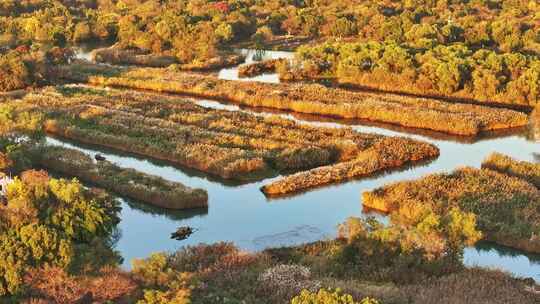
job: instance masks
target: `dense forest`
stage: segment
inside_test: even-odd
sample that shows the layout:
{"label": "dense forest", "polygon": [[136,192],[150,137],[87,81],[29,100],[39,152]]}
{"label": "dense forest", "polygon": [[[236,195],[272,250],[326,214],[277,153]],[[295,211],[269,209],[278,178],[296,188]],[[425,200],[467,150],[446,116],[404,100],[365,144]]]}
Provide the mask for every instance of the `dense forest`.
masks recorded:
{"label": "dense forest", "polygon": [[[523,56],[539,54],[540,50],[540,5],[535,1],[504,1],[500,0],[444,1],[425,0],[419,1],[259,1],[252,0],[222,1],[170,1],[108,0],[68,1],[49,0],[41,1],[5,1],[0,2],[0,46],[5,50],[24,46],[38,49],[38,43],[61,46],[67,43],[106,40],[117,42],[121,48],[134,48],[173,56],[182,64],[214,57],[223,49],[235,43],[248,41],[259,47],[279,36],[310,37],[313,41],[333,39],[384,43],[406,44],[408,48],[395,50],[393,55],[404,61],[394,63],[397,74],[407,67],[419,73],[427,67],[423,63],[436,53],[439,61],[448,62],[448,66],[441,77],[454,79],[441,84],[442,88],[432,88],[435,92],[446,94],[466,86],[467,77],[472,78],[472,74],[488,87],[487,97],[493,97],[501,92],[506,98],[507,83],[522,76],[537,82],[538,66]],[[0,78],[1,90],[22,87],[17,83],[8,83],[7,74],[13,73],[24,79],[25,70],[9,60],[15,55],[4,54]],[[475,53],[474,58],[485,61],[483,70],[473,72],[469,62],[463,62],[463,54]],[[536,99],[537,92],[524,92],[524,88],[519,88],[518,98],[522,104]],[[507,61],[492,54],[512,53],[510,64],[518,64],[517,71],[504,71]],[[419,63],[410,61],[411,52],[431,53]],[[496,74],[496,80],[485,79],[486,68]],[[354,59],[343,54],[344,61],[358,61],[357,55]],[[440,46],[460,45],[448,49]],[[487,50],[476,54],[477,49]],[[368,63],[360,61],[364,68]],[[486,57],[496,57],[487,61]],[[332,65],[331,61],[322,64]],[[406,78],[414,77],[407,73]]]}

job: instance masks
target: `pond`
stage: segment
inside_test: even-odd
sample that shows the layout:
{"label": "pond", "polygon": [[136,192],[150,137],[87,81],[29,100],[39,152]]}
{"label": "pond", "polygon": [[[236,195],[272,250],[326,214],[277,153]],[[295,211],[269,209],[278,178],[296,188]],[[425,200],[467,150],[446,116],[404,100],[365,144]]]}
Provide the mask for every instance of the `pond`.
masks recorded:
{"label": "pond", "polygon": [[[232,242],[244,250],[261,250],[268,247],[296,244],[335,237],[337,226],[351,216],[364,216],[361,198],[361,193],[389,183],[409,179],[415,179],[427,174],[450,171],[463,166],[480,167],[482,161],[492,152],[500,152],[520,160],[540,162],[540,146],[536,141],[534,128],[517,130],[500,134],[489,134],[476,139],[449,137],[438,133],[400,128],[393,126],[354,121],[340,120],[259,109],[247,108],[210,100],[193,100],[200,105],[232,111],[244,111],[259,115],[278,115],[307,124],[335,127],[351,127],[361,132],[368,132],[396,136],[406,136],[430,142],[438,146],[441,151],[440,157],[431,162],[384,173],[374,177],[355,180],[312,190],[301,194],[277,199],[267,199],[258,188],[279,177],[253,183],[240,185],[217,179],[199,172],[110,150],[78,144],[53,138],[47,138],[50,144],[70,146],[92,155],[99,153],[121,166],[132,168],[191,186],[207,189],[209,196],[209,209],[202,211],[171,211],[154,208],[122,198],[122,220],[120,224],[121,236],[116,246],[125,259],[125,267],[129,268],[132,258],[142,258],[159,251],[173,251],[185,245],[223,241]],[[540,282],[540,255],[526,255],[521,252],[488,243],[481,243],[474,247],[466,249],[464,259],[467,265],[488,266],[505,270],[519,276],[531,277]],[[190,226],[200,229],[185,241],[170,240],[170,234],[180,226]],[[267,52],[266,58],[290,58],[292,53]],[[244,51],[248,56],[248,63],[252,58],[254,51]],[[235,69],[220,72],[220,78],[231,72]]]}

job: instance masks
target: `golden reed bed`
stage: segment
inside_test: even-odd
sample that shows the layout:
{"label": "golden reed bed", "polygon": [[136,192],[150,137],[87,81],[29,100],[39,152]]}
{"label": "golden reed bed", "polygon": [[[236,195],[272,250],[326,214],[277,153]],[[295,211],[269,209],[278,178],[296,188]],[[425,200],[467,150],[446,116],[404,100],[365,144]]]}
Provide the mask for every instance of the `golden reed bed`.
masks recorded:
{"label": "golden reed bed", "polygon": [[467,212],[471,212],[476,215],[478,228],[482,231],[486,239],[504,245],[531,252],[540,253],[540,194],[540,190],[532,182],[536,182],[538,165],[524,162],[518,162],[500,154],[494,154],[486,159],[481,169],[467,167],[456,170],[450,173],[432,174],[416,180],[393,183],[374,190],[363,193],[363,206],[390,214],[409,201],[419,202],[432,205],[437,212],[443,214],[455,206]]}
{"label": "golden reed bed", "polygon": [[456,135],[473,136],[486,131],[522,127],[528,124],[527,115],[513,110],[466,104],[450,103],[428,98],[420,98],[389,94],[358,92],[326,87],[314,84],[275,84],[221,80],[212,76],[188,74],[165,69],[135,68],[131,69],[105,68],[86,63],[81,63],[76,65],[65,66],[58,69],[58,76],[69,81],[82,82],[91,84],[185,94],[201,97],[223,100],[249,106],[279,109],[311,114],[325,115],[344,118],[360,119],[393,124],[406,127],[432,130]]}
{"label": "golden reed bed", "polygon": [[208,195],[206,191],[201,189],[192,189],[180,183],[168,181],[156,176],[145,174],[133,169],[121,168],[106,160],[97,162],[84,153],[76,150],[57,146],[47,146],[40,149],[40,165],[48,169],[71,176],[75,176],[85,182],[91,183],[130,198],[162,208],[175,209],[207,208],[208,204]]}
{"label": "golden reed bed", "polygon": [[[267,189],[267,194],[281,194],[303,190],[330,182],[344,181],[349,178],[363,176],[385,169],[397,167],[409,162],[433,158],[439,154],[439,150],[431,144],[405,138],[384,136],[357,132],[349,128],[334,128],[312,127],[274,116],[260,117],[247,113],[203,108],[184,98],[130,91],[91,89],[79,87],[61,87],[47,89],[26,96],[19,104],[42,113],[46,116],[45,130],[52,134],[81,142],[103,146],[175,163],[226,179],[252,181],[287,173],[308,170],[330,171],[334,176],[330,179],[318,178],[314,181],[299,183],[294,187],[272,186],[274,190]],[[365,161],[373,157],[377,162],[367,171]],[[305,180],[311,180],[312,171],[307,171]],[[288,183],[289,178],[282,181]]]}

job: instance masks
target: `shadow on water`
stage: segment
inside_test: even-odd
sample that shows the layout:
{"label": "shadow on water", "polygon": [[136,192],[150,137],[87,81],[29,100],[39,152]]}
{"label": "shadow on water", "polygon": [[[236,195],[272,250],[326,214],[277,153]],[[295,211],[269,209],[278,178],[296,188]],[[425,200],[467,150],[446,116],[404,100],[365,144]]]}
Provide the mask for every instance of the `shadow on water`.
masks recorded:
{"label": "shadow on water", "polygon": [[208,208],[196,208],[184,210],[175,210],[162,208],[147,204],[137,201],[126,198],[122,198],[121,201],[131,208],[132,208],[153,216],[163,216],[173,221],[181,221],[189,219],[197,216],[202,217],[208,214]]}
{"label": "shadow on water", "polygon": [[525,252],[518,250],[513,248],[501,245],[492,242],[482,241],[473,246],[481,253],[487,252],[496,251],[500,256],[513,258],[523,256],[527,257],[532,263],[536,264],[540,264],[540,254],[523,253]]}
{"label": "shadow on water", "polygon": [[536,282],[540,282],[540,255],[536,254],[530,254],[517,250],[489,242],[483,242],[478,243],[475,247],[470,248],[466,248],[463,257],[465,265],[472,267],[477,266],[503,270],[504,271],[509,272],[518,277],[525,278],[533,278]]}

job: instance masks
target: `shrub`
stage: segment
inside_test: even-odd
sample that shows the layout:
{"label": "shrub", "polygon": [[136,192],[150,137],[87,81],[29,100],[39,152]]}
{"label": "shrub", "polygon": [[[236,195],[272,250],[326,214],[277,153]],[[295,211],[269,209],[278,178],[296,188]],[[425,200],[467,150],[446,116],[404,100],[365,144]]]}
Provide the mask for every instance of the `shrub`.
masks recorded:
{"label": "shrub", "polygon": [[526,56],[519,53],[506,53],[500,54],[494,51],[484,49],[476,50],[460,44],[448,45],[439,45],[434,42],[438,31],[426,23],[421,25],[413,25],[406,35],[413,43],[409,45],[400,45],[393,42],[373,42],[353,43],[329,42],[319,45],[302,46],[296,50],[297,65],[290,68],[292,73],[300,74],[307,78],[316,78],[326,77],[337,78],[339,83],[390,91],[396,91],[427,96],[436,96],[474,99],[480,102],[516,103],[533,107],[538,103],[539,89],[539,57],[532,55]]}
{"label": "shrub", "polygon": [[26,86],[30,85],[32,81],[31,72],[22,59],[19,53],[13,52],[6,55],[0,54],[0,91],[8,91],[25,88]]}
{"label": "shrub", "polygon": [[[411,204],[425,204],[438,215],[442,216],[447,215],[456,207],[467,213],[473,213],[476,218],[478,229],[484,234],[485,238],[505,245],[535,252],[540,251],[537,236],[540,232],[540,220],[535,210],[540,202],[540,192],[536,187],[524,180],[486,169],[463,168],[448,174],[433,174],[418,180],[396,183],[363,194],[363,204],[368,207],[392,213],[397,212],[403,208],[409,213],[407,206]],[[456,219],[464,227],[470,227],[474,223],[459,215]]]}
{"label": "shrub", "polygon": [[105,239],[110,237],[113,229],[119,221],[118,214],[119,210],[118,203],[103,195],[84,188],[76,181],[68,181],[49,178],[46,173],[32,171],[24,174],[9,185],[6,198],[6,204],[1,207],[2,226],[0,255],[5,262],[0,269],[0,295],[13,295],[19,293],[23,285],[23,276],[30,267],[40,267],[46,264],[66,269],[75,266],[78,245],[85,244],[97,239]]}
{"label": "shrub", "polygon": [[338,290],[333,291],[324,289],[320,289],[319,291],[315,293],[307,290],[303,290],[299,295],[295,297],[291,300],[291,304],[380,304],[377,300],[369,298],[365,298],[359,302],[354,301],[352,296],[347,294],[343,294]]}
{"label": "shrub", "polygon": [[74,303],[88,297],[93,301],[102,303],[118,301],[130,297],[137,287],[135,283],[128,274],[113,268],[105,268],[100,270],[97,274],[89,275],[74,276],[67,274],[62,268],[45,266],[43,268],[31,270],[25,278],[25,284],[28,286],[27,295],[44,299],[49,299],[59,304],[63,303],[68,304]]}
{"label": "shrub", "polygon": [[281,298],[289,298],[303,290],[315,291],[321,288],[320,282],[312,279],[310,269],[304,266],[298,265],[277,265],[264,271],[259,277],[259,283],[262,289],[273,294],[275,296]]}

